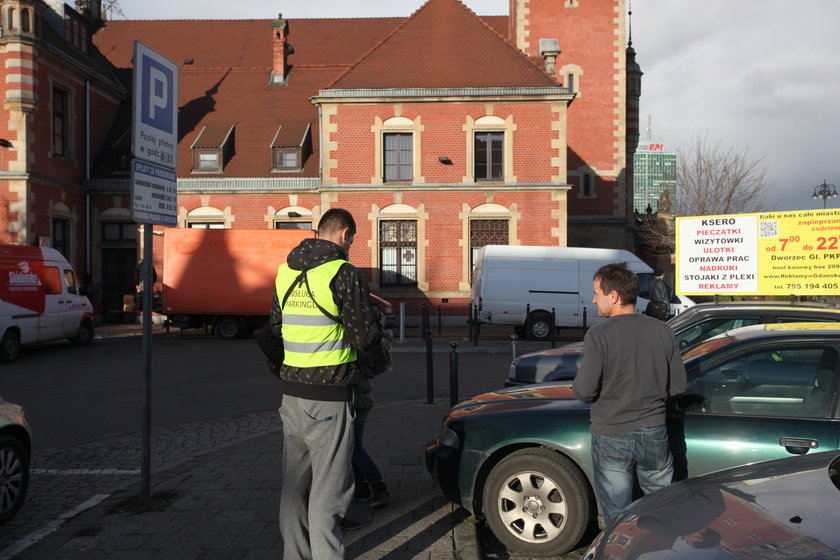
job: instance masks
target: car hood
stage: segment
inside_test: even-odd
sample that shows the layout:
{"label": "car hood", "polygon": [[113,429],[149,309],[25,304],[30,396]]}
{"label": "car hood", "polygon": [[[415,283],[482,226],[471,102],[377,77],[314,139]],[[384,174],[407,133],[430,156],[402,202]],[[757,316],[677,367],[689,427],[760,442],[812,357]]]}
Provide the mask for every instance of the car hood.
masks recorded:
{"label": "car hood", "polygon": [[[643,554],[662,551],[674,558],[834,558],[840,549],[840,456],[836,451],[747,465],[678,483],[632,504],[613,524],[608,538],[600,538],[598,558],[636,558]],[[632,550],[610,550],[616,543],[627,542],[632,539]]]}
{"label": "car hood", "polygon": [[538,382],[575,378],[583,352],[583,342],[576,342],[557,348],[528,353],[517,357],[513,360],[512,365],[515,372],[514,380],[518,382]]}
{"label": "car hood", "polygon": [[582,403],[576,399],[572,391],[570,382],[557,382],[502,389],[477,395],[458,404],[449,411],[448,418],[454,419],[483,414],[507,412],[538,408],[589,408],[586,404]]}

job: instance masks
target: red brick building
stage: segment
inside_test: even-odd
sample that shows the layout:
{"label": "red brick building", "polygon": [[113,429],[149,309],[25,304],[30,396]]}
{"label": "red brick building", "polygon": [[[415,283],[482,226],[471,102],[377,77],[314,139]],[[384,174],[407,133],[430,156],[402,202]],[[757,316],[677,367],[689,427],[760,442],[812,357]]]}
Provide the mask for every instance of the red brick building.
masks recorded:
{"label": "red brick building", "polygon": [[[32,36],[0,37],[0,56],[20,58],[22,91],[59,83],[68,91],[73,157],[60,157],[50,150],[60,118],[43,104],[52,90],[31,93],[42,101],[16,104],[6,63],[4,131],[12,145],[28,146],[29,159],[0,147],[4,173],[30,165],[29,179],[0,177],[0,194],[7,203],[1,214],[0,240],[13,243],[58,242],[62,225],[49,218],[68,216],[70,261],[88,273],[88,285],[104,318],[132,288],[140,236],[130,218],[130,84],[133,41],[140,40],[179,66],[178,226],[254,229],[312,227],[328,207],[345,207],[355,215],[359,229],[350,259],[368,272],[373,288],[389,301],[405,301],[414,312],[422,301],[442,306],[444,315],[465,315],[473,253],[485,243],[633,248],[628,221],[628,154],[635,149],[638,91],[630,87],[641,73],[627,70],[625,0],[512,0],[510,16],[479,17],[456,0],[429,0],[407,18],[144,21],[99,22],[97,1],[83,2],[78,10],[41,0],[0,0],[0,16],[26,6],[33,11]],[[76,37],[86,45],[84,65],[64,61]],[[56,185],[43,195],[31,171],[34,165]],[[54,19],[62,12],[65,37],[33,21]],[[154,249],[159,273],[162,247],[157,236]],[[19,137],[21,127],[34,131],[24,141]],[[30,197],[21,201],[21,181]],[[23,222],[18,207],[29,209]]]}

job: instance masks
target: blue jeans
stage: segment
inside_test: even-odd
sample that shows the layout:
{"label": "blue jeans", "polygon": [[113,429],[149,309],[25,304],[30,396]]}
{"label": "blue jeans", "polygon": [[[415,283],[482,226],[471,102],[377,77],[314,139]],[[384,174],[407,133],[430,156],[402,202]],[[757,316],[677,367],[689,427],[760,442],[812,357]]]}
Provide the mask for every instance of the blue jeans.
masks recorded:
{"label": "blue jeans", "polygon": [[634,474],[638,476],[639,485],[646,495],[671,484],[673,474],[673,462],[665,426],[661,425],[615,435],[592,435],[592,454],[595,482],[595,492],[603,514],[605,527],[626,507],[633,501],[633,490]]}
{"label": "blue jeans", "polygon": [[363,411],[357,411],[356,421],[354,423],[354,445],[352,459],[352,467],[356,484],[366,483],[370,485],[374,485],[383,482],[383,478],[375,463],[363,446],[364,425],[369,411],[365,410]]}

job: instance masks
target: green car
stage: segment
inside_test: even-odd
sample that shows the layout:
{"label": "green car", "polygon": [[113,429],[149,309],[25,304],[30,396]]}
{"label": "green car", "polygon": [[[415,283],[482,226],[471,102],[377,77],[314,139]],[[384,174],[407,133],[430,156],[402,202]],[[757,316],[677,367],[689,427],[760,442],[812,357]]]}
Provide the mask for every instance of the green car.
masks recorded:
{"label": "green car", "polygon": [[[598,511],[593,490],[588,406],[574,399],[570,381],[510,388],[478,395],[453,407],[445,416],[440,434],[426,449],[426,466],[444,495],[486,521],[493,533],[509,550],[533,556],[557,555],[576,548],[597,522]],[[689,384],[687,392],[669,403],[668,426],[677,480],[748,463],[839,448],[840,424],[837,407],[840,357],[840,327],[837,323],[761,324],[730,331],[709,340],[684,355]]]}

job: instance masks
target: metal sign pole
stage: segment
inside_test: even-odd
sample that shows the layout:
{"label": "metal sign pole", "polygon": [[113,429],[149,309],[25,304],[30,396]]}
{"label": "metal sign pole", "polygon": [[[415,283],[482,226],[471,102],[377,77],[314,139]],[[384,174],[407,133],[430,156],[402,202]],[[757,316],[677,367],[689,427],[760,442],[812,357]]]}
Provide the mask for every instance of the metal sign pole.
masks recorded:
{"label": "metal sign pole", "polygon": [[153,248],[153,224],[177,227],[177,162],[178,68],[175,63],[140,42],[135,40],[133,62],[132,156],[132,220],[143,225],[142,315],[143,323],[142,361],[143,399],[141,423],[141,479],[140,498],[142,502],[150,502],[151,446],[151,422],[152,310],[154,283]]}
{"label": "metal sign pole", "polygon": [[141,482],[141,488],[140,497],[142,502],[150,502],[151,441],[151,401],[152,329],[152,308],[154,281],[153,276],[153,228],[152,224],[144,224],[143,231],[143,289],[142,293],[143,345],[143,388],[142,435]]}

